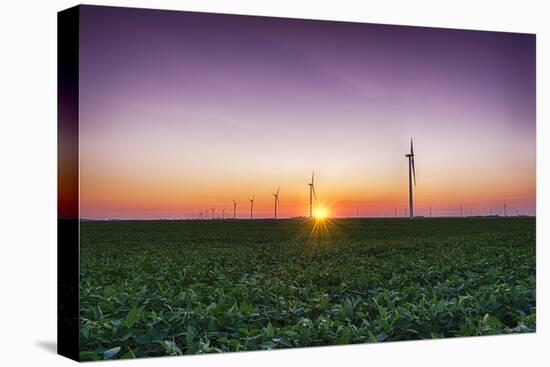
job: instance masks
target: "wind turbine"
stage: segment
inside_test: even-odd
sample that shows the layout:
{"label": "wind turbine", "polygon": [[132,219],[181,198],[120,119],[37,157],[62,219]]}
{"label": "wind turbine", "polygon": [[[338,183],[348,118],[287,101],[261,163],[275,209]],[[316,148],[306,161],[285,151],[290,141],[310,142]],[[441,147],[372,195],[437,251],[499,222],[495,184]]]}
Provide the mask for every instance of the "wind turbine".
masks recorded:
{"label": "wind turbine", "polygon": [[278,187],[278,189],[276,193],[271,195],[275,196],[274,197],[274,219],[277,219],[277,212],[279,201],[279,195],[280,187]]}
{"label": "wind turbine", "polygon": [[313,170],[311,181],[311,183],[308,183],[309,187],[309,216],[311,219],[313,215],[312,211],[313,203],[313,198],[316,198],[316,196],[314,184],[314,172]]}
{"label": "wind turbine", "polygon": [[234,219],[236,219],[236,210],[237,204],[240,202],[233,200],[231,201],[233,201],[234,211],[233,209],[234,215]]}
{"label": "wind turbine", "polygon": [[411,137],[410,152],[411,153],[404,155],[408,158],[409,168],[409,214],[411,219],[414,218],[413,195],[413,176],[414,178],[414,186],[416,186],[415,167],[414,162],[413,141]]}
{"label": "wind turbine", "polygon": [[210,209],[212,214],[212,219],[214,219],[214,215],[215,211],[216,208],[214,207]]}
{"label": "wind turbine", "polygon": [[223,208],[222,211],[222,219],[225,219],[225,208]]}
{"label": "wind turbine", "polygon": [[253,219],[253,208],[254,204],[255,194],[253,194],[253,197],[249,199],[250,203],[250,219]]}

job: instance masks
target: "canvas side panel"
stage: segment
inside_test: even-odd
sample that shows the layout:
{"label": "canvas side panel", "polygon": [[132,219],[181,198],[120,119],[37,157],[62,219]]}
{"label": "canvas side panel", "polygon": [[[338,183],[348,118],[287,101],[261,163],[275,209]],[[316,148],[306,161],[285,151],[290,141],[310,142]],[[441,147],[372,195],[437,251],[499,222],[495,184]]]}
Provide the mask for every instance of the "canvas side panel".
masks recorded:
{"label": "canvas side panel", "polygon": [[58,299],[57,346],[59,354],[75,360],[79,360],[79,7],[74,7],[58,13],[58,246],[57,251],[58,273],[57,295]]}

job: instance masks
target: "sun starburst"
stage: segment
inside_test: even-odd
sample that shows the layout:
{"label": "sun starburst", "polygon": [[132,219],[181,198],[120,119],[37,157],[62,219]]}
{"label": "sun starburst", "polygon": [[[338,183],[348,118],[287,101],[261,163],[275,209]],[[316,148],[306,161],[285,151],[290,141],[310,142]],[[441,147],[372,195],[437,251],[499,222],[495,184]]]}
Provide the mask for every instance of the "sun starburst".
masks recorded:
{"label": "sun starburst", "polygon": [[313,215],[316,220],[325,220],[328,218],[329,214],[329,212],[327,208],[325,207],[319,207],[315,208]]}

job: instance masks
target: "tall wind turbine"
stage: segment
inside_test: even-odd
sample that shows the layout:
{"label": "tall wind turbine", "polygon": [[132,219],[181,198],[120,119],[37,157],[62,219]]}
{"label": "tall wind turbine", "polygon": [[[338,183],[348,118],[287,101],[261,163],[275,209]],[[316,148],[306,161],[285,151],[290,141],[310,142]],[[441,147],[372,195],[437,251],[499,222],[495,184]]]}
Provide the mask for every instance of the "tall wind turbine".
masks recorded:
{"label": "tall wind turbine", "polygon": [[212,214],[212,219],[214,219],[214,215],[215,211],[216,208],[214,207],[210,209]]}
{"label": "tall wind turbine", "polygon": [[279,201],[279,195],[280,187],[278,187],[278,189],[276,193],[271,195],[275,196],[274,197],[274,219],[277,219],[277,212]]}
{"label": "tall wind turbine", "polygon": [[236,219],[236,210],[237,204],[240,202],[233,200],[232,199],[234,208],[234,211],[233,209],[234,214],[233,219]]}
{"label": "tall wind turbine", "polygon": [[225,219],[225,208],[223,208],[222,211],[222,219]]}
{"label": "tall wind turbine", "polygon": [[312,182],[308,183],[309,187],[309,217],[312,218],[313,214],[313,198],[317,198],[316,197],[314,182],[314,172],[313,170],[311,181]]}
{"label": "tall wind turbine", "polygon": [[414,186],[416,186],[415,167],[414,162],[413,141],[411,137],[410,152],[411,153],[404,155],[408,158],[409,168],[409,215],[411,219],[414,218],[413,195],[413,177],[414,179]]}
{"label": "tall wind turbine", "polygon": [[253,194],[253,197],[249,199],[250,203],[250,219],[253,219],[253,210],[254,204],[255,194]]}

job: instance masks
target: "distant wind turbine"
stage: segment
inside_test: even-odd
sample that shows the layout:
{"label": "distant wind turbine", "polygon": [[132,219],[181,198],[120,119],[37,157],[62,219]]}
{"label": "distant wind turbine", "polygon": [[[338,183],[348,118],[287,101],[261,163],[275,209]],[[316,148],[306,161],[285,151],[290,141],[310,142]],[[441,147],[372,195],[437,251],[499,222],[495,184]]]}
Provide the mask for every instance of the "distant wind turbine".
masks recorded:
{"label": "distant wind turbine", "polygon": [[225,208],[223,208],[222,211],[222,219],[225,219]]}
{"label": "distant wind turbine", "polygon": [[505,202],[504,204],[504,215],[506,218],[507,214],[507,206]]}
{"label": "distant wind turbine", "polygon": [[253,219],[253,210],[254,204],[255,194],[253,194],[252,198],[249,199],[250,203],[250,219]]}
{"label": "distant wind turbine", "polygon": [[279,203],[279,195],[280,187],[278,187],[278,189],[276,193],[271,195],[275,196],[274,197],[274,219],[277,219],[277,211]]}
{"label": "distant wind turbine", "polygon": [[232,199],[233,203],[233,207],[234,205],[233,211],[233,215],[234,213],[233,219],[236,219],[236,210],[237,204],[240,202],[233,200]]}
{"label": "distant wind turbine", "polygon": [[214,219],[215,209],[217,208],[214,207],[209,210],[211,210],[212,218],[213,219]]}
{"label": "distant wind turbine", "polygon": [[416,186],[415,167],[414,162],[413,141],[411,137],[410,149],[410,153],[405,155],[408,159],[409,167],[409,214],[411,219],[414,218],[413,195],[413,177],[414,179],[414,186]]}
{"label": "distant wind turbine", "polygon": [[314,182],[314,172],[313,170],[311,181],[308,185],[309,185],[309,217],[312,218],[313,214],[313,198],[317,198],[316,197]]}

